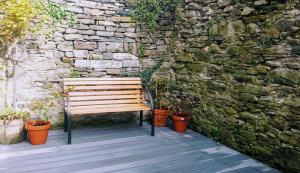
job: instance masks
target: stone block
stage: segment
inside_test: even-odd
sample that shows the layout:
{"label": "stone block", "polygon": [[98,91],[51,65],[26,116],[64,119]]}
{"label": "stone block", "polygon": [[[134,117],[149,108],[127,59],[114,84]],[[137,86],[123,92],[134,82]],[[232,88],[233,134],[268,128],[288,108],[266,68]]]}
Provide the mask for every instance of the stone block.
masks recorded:
{"label": "stone block", "polygon": [[122,63],[121,61],[105,60],[91,60],[90,64],[90,68],[106,69],[117,68],[122,68]]}
{"label": "stone block", "polygon": [[88,50],[73,50],[74,56],[74,57],[79,58],[88,58],[89,52],[88,54]]}
{"label": "stone block", "polygon": [[79,34],[68,34],[64,35],[65,40],[71,41],[78,40],[83,40],[83,36]]}
{"label": "stone block", "polygon": [[104,59],[109,60],[113,59],[113,53],[103,53],[103,55]]}
{"label": "stone block", "polygon": [[91,25],[88,27],[92,30],[97,30],[104,31],[105,29],[105,27],[104,26],[96,25]]}
{"label": "stone block", "polygon": [[116,75],[121,73],[121,69],[107,69],[107,74],[110,75]]}
{"label": "stone block", "polygon": [[126,37],[133,38],[134,38],[138,35],[136,33],[132,33],[129,32],[124,34]]}
{"label": "stone block", "polygon": [[138,56],[137,58],[135,55],[127,53],[113,53],[113,59],[116,60],[138,60]]}
{"label": "stone block", "polygon": [[91,25],[95,24],[95,20],[91,19],[77,19],[78,22],[82,24],[89,24],[87,25],[91,24],[93,24]]}
{"label": "stone block", "polygon": [[245,7],[242,12],[241,14],[242,16],[246,16],[250,14],[254,11],[256,10],[254,9],[249,7]]}
{"label": "stone block", "polygon": [[99,52],[106,52],[106,44],[103,42],[98,42],[98,48]]}
{"label": "stone block", "polygon": [[72,42],[68,42],[64,41],[65,42],[59,42],[57,46],[57,50],[62,51],[72,51],[73,49],[73,43]]}
{"label": "stone block", "polygon": [[79,34],[88,35],[95,35],[95,31],[91,30],[79,30],[78,32]]}
{"label": "stone block", "polygon": [[80,41],[74,41],[74,45],[75,49],[82,50],[92,50],[97,49],[97,43],[95,42],[90,42],[86,41],[88,42]]}
{"label": "stone block", "polygon": [[105,26],[115,26],[117,25],[113,22],[107,21],[98,21],[98,25]]}
{"label": "stone block", "polygon": [[137,25],[134,23],[120,23],[120,27],[125,28],[133,28]]}
{"label": "stone block", "polygon": [[84,14],[91,15],[103,15],[104,13],[104,11],[102,10],[90,8],[84,8]]}
{"label": "stone block", "polygon": [[76,58],[74,66],[77,68],[89,68],[90,67],[91,61],[89,60],[77,60]]}
{"label": "stone block", "polygon": [[21,142],[25,139],[23,139],[23,134],[24,122],[21,120],[13,120],[7,123],[2,122],[4,121],[0,121],[0,144],[13,144]]}
{"label": "stone block", "polygon": [[114,22],[121,23],[128,23],[132,22],[132,21],[131,17],[123,16],[114,16],[110,19]]}
{"label": "stone block", "polygon": [[71,28],[67,28],[65,32],[68,34],[74,34],[78,33],[78,30],[76,29]]}
{"label": "stone block", "polygon": [[114,32],[98,31],[97,30],[97,35],[100,36],[109,37],[113,37],[114,36]]}
{"label": "stone block", "polygon": [[131,67],[140,67],[139,60],[124,60],[123,62],[123,66],[124,68]]}
{"label": "stone block", "polygon": [[124,51],[123,48],[123,43],[113,42],[108,42],[107,45],[107,52],[123,52]]}

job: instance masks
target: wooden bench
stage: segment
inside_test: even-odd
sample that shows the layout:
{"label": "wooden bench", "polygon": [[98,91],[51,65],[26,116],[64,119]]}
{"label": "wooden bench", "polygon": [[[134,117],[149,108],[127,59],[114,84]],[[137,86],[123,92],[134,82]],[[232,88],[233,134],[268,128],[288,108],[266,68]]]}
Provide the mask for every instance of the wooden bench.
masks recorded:
{"label": "wooden bench", "polygon": [[[72,120],[72,116],[76,115],[99,114],[106,113],[125,112],[129,112],[140,111],[140,126],[144,125],[143,124],[143,111],[150,111],[152,119],[151,131],[151,135],[154,136],[154,101],[152,96],[147,88],[143,86],[140,78],[64,78],[63,82],[65,97],[65,122],[64,126],[65,132],[68,132],[68,144],[71,144],[72,137],[71,136]],[[145,103],[145,95],[149,100],[151,106],[147,106]]]}

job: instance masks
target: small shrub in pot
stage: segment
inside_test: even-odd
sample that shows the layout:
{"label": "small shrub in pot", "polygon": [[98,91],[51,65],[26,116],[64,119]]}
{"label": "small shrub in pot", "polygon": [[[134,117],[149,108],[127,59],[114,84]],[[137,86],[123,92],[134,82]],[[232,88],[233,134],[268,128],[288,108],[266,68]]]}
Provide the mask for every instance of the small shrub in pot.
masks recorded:
{"label": "small shrub in pot", "polygon": [[51,125],[49,121],[49,112],[52,107],[53,107],[54,103],[49,99],[44,99],[46,100],[40,100],[33,102],[31,108],[33,112],[36,117],[36,119],[32,119],[26,122],[25,127],[27,131],[30,143],[34,145],[38,145],[46,143],[48,136],[49,129]]}

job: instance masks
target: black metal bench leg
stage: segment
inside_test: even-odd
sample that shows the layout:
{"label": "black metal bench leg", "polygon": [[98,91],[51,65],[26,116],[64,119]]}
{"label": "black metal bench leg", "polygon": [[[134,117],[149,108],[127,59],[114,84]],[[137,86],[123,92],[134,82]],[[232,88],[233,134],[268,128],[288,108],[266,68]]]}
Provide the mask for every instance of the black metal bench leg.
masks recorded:
{"label": "black metal bench leg", "polygon": [[140,125],[142,128],[143,124],[143,111],[140,111]]}
{"label": "black metal bench leg", "polygon": [[67,114],[65,110],[64,113],[64,132],[67,132]]}
{"label": "black metal bench leg", "polygon": [[151,115],[152,119],[151,126],[151,136],[154,136],[155,134],[155,115],[153,109],[151,112],[152,117]]}
{"label": "black metal bench leg", "polygon": [[72,142],[72,136],[71,132],[72,128],[72,120],[71,113],[69,113],[67,118],[68,130],[68,144],[71,144]]}

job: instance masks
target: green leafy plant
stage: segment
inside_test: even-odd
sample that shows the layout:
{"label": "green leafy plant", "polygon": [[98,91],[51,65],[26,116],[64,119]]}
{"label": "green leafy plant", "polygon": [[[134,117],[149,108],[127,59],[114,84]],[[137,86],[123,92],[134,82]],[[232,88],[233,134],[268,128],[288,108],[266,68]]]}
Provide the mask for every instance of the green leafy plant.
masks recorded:
{"label": "green leafy plant", "polygon": [[170,93],[169,100],[170,104],[169,105],[170,109],[184,115],[190,111],[199,101],[199,99],[193,95],[194,94],[188,92],[188,90],[185,90],[182,86],[181,82],[177,81],[171,81],[170,84]]}
{"label": "green leafy plant", "polygon": [[27,112],[22,110],[18,111],[17,111],[11,107],[8,107],[4,108],[4,109],[0,111],[0,120],[5,121],[17,120],[19,119],[26,120],[28,119],[30,114]]}
{"label": "green leafy plant", "polygon": [[[68,12],[65,7],[54,3],[48,0],[0,0],[0,10],[2,14],[0,22],[0,58],[4,60],[2,61],[3,67],[3,78],[5,85],[3,93],[4,93],[4,106],[10,105],[7,98],[8,84],[9,79],[15,76],[15,70],[19,54],[17,50],[18,44],[25,38],[28,33],[36,34],[46,25],[50,26],[55,26],[56,23],[67,23],[72,26],[75,22],[75,16],[72,12]],[[12,68],[8,68],[8,64],[12,64]],[[43,34],[49,33],[46,31],[45,33],[43,30]],[[48,27],[53,28],[55,27]]]}
{"label": "green leafy plant", "polygon": [[76,70],[72,70],[70,73],[70,77],[73,78],[79,78],[80,76],[80,72]]}
{"label": "green leafy plant", "polygon": [[178,0],[131,0],[130,3],[131,8],[131,12],[130,14],[134,21],[139,24],[145,25],[149,30],[153,32],[156,28],[157,30],[159,16],[160,17],[167,12],[175,12],[177,5],[182,1]]}
{"label": "green leafy plant", "polygon": [[170,81],[168,79],[162,78],[157,78],[159,79],[154,79],[153,89],[152,87],[151,89],[155,95],[155,107],[161,109],[168,109],[169,103],[169,97],[170,91],[169,93]]}
{"label": "green leafy plant", "polygon": [[49,112],[52,107],[53,109],[54,103],[51,99],[45,99],[43,100],[38,100],[33,102],[31,106],[31,109],[35,115],[36,117],[37,115],[38,120],[36,122],[38,123],[40,121],[48,122],[49,118]]}
{"label": "green leafy plant", "polygon": [[153,82],[152,75],[158,70],[161,65],[163,61],[164,60],[159,60],[156,64],[151,67],[150,67],[146,69],[134,72],[129,72],[121,74],[118,76],[127,77],[140,77],[142,81],[143,85],[150,89],[153,88]]}

